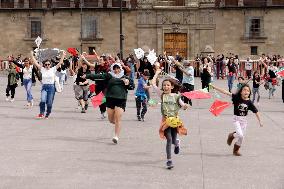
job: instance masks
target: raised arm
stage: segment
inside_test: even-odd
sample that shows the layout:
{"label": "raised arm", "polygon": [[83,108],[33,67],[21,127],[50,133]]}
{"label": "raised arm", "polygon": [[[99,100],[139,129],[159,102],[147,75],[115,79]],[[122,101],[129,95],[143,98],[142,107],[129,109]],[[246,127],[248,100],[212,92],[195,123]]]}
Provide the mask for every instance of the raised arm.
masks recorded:
{"label": "raised arm", "polygon": [[35,66],[36,66],[40,71],[42,67],[35,58],[33,54],[33,51],[31,51],[31,63]]}
{"label": "raised arm", "polygon": [[56,66],[56,70],[57,69],[63,64],[63,61],[66,56],[66,52],[64,51],[62,51],[62,54],[59,62]]}
{"label": "raised arm", "polygon": [[88,61],[85,57],[83,53],[81,56],[80,54],[80,58],[89,66],[95,68],[96,66],[96,64],[93,64]]}
{"label": "raised arm", "polygon": [[212,88],[226,95],[231,96],[232,96],[232,93],[226,90],[215,86],[211,84],[208,85],[212,86]]}

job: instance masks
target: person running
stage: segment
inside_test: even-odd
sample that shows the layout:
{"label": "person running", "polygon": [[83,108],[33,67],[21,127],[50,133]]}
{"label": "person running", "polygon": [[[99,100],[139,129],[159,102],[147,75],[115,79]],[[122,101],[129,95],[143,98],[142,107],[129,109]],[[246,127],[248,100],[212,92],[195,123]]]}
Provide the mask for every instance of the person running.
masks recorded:
{"label": "person running", "polygon": [[119,139],[121,128],[121,121],[122,115],[125,110],[128,91],[129,82],[129,78],[128,77],[124,75],[124,72],[122,67],[120,63],[115,63],[111,65],[111,70],[109,73],[99,74],[88,74],[81,77],[83,78],[90,79],[95,81],[98,80],[104,80],[107,84],[106,95],[105,93],[106,100],[106,104],[109,122],[115,126],[114,129],[114,136],[112,139],[113,143],[117,144]]}
{"label": "person running", "polygon": [[256,72],[254,72],[253,77],[253,87],[252,91],[253,95],[253,99],[252,102],[254,103],[256,95],[256,92],[258,96],[257,99],[257,104],[259,104],[260,97],[259,88],[259,87],[261,83],[261,79],[259,74],[256,70]]}
{"label": "person running", "polygon": [[237,74],[237,66],[234,62],[234,58],[232,57],[231,56],[227,65],[227,71],[228,75],[227,76],[228,84],[229,92],[231,92],[233,87],[233,82],[234,84],[235,77]]}
{"label": "person running", "polygon": [[6,101],[9,101],[10,91],[11,93],[11,97],[10,102],[14,102],[15,92],[16,88],[18,85],[17,83],[19,79],[19,76],[16,70],[16,65],[13,63],[12,58],[13,57],[9,57],[9,66],[7,70],[8,72],[8,83],[6,89]]}
{"label": "person running", "polygon": [[[182,66],[179,62],[175,62],[176,66],[178,66],[183,73],[182,88],[182,92],[189,92],[194,90],[194,69],[192,65],[192,62],[186,61],[185,60]],[[186,97],[184,96],[182,96],[182,100],[186,103],[191,105],[192,107],[192,101]]]}
{"label": "person running", "polygon": [[232,100],[234,107],[233,125],[235,126],[235,132],[233,132],[228,135],[227,143],[229,147],[234,139],[238,140],[235,142],[233,150],[233,155],[237,156],[241,156],[239,150],[243,142],[244,137],[247,125],[247,121],[246,117],[248,113],[249,110],[256,114],[260,127],[264,127],[261,121],[259,112],[250,99],[251,91],[249,85],[245,84],[243,84],[241,88],[236,94],[232,94],[232,93],[228,91],[215,86],[211,84],[212,88],[217,90],[218,91],[231,97],[232,97]]}
{"label": "person running", "polygon": [[[152,86],[148,86],[147,83],[148,80],[150,76],[150,74],[148,70],[144,70],[144,73],[141,74],[141,76],[138,81],[138,85],[135,93],[135,97],[137,113],[137,117],[138,121],[144,121],[144,118],[147,111],[147,98],[146,91]],[[141,109],[141,104],[142,106],[142,112]]]}
{"label": "person running", "polygon": [[[31,51],[31,61],[33,65],[37,67],[40,71],[42,75],[42,84],[41,95],[40,108],[40,112],[37,117],[38,119],[42,119],[43,118],[48,119],[51,112],[55,94],[56,91],[55,86],[55,82],[56,72],[57,70],[63,62],[65,55],[66,57],[66,52],[62,50],[62,54],[59,63],[55,66],[51,67],[51,60],[44,60],[41,66],[40,64],[39,64],[33,55],[33,51]],[[46,113],[44,116],[45,110],[46,108]]]}
{"label": "person running", "polygon": [[178,85],[176,80],[172,79],[167,79],[163,80],[162,85],[162,90],[160,90],[156,84],[156,80],[158,76],[161,72],[161,69],[157,69],[152,82],[153,87],[161,98],[161,106],[162,120],[159,132],[161,138],[167,138],[166,150],[167,158],[166,166],[169,170],[174,167],[171,157],[171,147],[172,143],[175,146],[174,151],[175,154],[178,154],[180,150],[180,140],[177,139],[177,134],[184,135],[188,134],[182,122],[178,116],[178,112],[181,107],[185,110],[190,106],[181,100],[181,95],[177,93],[180,89],[180,86]]}
{"label": "person running", "polygon": [[33,84],[36,83],[35,76],[40,80],[41,80],[41,78],[37,70],[32,64],[29,59],[30,58],[24,58],[23,63],[23,64],[16,62],[18,61],[13,61],[15,65],[16,65],[22,69],[23,87],[24,85],[27,95],[27,107],[33,107],[33,98],[31,90]]}

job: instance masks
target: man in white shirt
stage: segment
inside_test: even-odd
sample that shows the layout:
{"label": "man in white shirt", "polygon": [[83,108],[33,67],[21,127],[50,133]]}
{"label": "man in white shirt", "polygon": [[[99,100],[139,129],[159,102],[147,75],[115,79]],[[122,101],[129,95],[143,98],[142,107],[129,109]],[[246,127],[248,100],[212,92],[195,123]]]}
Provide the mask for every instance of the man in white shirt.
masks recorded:
{"label": "man in white shirt", "polygon": [[251,74],[253,65],[253,61],[249,58],[251,57],[248,57],[245,63],[246,76],[247,76],[249,80],[251,78]]}
{"label": "man in white shirt", "polygon": [[[179,63],[175,62],[175,63],[180,69],[183,73],[183,78],[182,83],[183,87],[182,92],[186,92],[193,91],[194,89],[194,69],[191,62],[185,60],[182,65]],[[192,103],[191,100],[185,97],[183,97],[183,101],[186,103],[191,105],[192,107]]]}

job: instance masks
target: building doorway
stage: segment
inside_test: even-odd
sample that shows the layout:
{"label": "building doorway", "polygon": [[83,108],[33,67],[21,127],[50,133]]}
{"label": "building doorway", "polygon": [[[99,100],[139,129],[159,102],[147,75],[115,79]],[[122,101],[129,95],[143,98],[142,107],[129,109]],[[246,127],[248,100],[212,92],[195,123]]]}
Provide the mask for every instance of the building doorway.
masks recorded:
{"label": "building doorway", "polygon": [[164,36],[164,51],[168,52],[167,53],[167,55],[175,56],[177,53],[178,52],[180,56],[181,56],[186,59],[187,59],[187,34],[185,33],[165,33]]}

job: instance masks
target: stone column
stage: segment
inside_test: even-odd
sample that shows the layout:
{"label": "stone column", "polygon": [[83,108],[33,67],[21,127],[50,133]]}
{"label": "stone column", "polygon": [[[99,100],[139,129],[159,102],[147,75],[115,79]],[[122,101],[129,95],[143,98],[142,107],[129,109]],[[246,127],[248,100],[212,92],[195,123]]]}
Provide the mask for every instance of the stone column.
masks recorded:
{"label": "stone column", "polygon": [[24,8],[29,8],[29,0],[24,0]]}
{"label": "stone column", "polygon": [[42,8],[47,8],[47,4],[46,0],[42,0]]}
{"label": "stone column", "polygon": [[98,7],[101,8],[103,7],[103,3],[102,0],[98,0]]}
{"label": "stone column", "polygon": [[243,0],[238,0],[238,7],[243,7],[244,5],[244,4]]}
{"label": "stone column", "polygon": [[54,7],[52,8],[57,7],[57,5],[56,0],[52,0],[52,7]]}
{"label": "stone column", "polygon": [[112,7],[112,0],[108,0],[107,6],[108,8]]}
{"label": "stone column", "polygon": [[74,0],[70,0],[70,6],[71,8],[75,8],[75,1]]}
{"label": "stone column", "polygon": [[14,8],[18,8],[19,6],[19,1],[18,0],[14,0]]}

